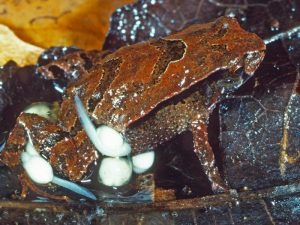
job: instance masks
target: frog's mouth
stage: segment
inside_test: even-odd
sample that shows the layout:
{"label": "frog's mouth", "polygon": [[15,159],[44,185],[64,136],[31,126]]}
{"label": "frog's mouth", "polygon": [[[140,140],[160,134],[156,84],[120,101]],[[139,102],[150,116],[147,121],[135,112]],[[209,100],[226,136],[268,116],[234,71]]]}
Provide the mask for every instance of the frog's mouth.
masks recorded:
{"label": "frog's mouth", "polygon": [[233,72],[225,71],[223,72],[221,77],[216,82],[217,89],[218,89],[221,94],[229,94],[235,91],[248,80],[251,76],[250,76],[246,73],[245,73],[243,68],[241,68],[236,71],[237,72],[231,73]]}
{"label": "frog's mouth", "polygon": [[263,51],[256,51],[247,54],[244,59],[244,63],[243,68],[244,66],[244,71],[250,76],[254,74],[254,73],[257,69],[264,58],[265,54],[265,52]]}
{"label": "frog's mouth", "polygon": [[101,154],[112,157],[120,157],[129,155],[131,151],[131,148],[127,141],[123,136],[123,135],[118,132],[114,129],[105,125],[99,126],[101,127],[96,128],[90,119],[79,97],[75,94],[75,103],[79,118],[84,129],[87,135],[96,148]]}

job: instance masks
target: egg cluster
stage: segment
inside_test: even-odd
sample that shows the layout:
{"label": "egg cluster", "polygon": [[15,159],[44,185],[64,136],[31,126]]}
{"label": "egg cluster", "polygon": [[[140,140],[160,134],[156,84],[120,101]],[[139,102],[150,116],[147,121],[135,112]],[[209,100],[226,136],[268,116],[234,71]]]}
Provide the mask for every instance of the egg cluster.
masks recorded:
{"label": "egg cluster", "polygon": [[[128,183],[134,171],[137,174],[143,173],[153,166],[155,156],[154,152],[150,151],[130,157],[131,147],[123,135],[112,128],[104,125],[97,128],[95,128],[85,110],[79,98],[76,95],[75,102],[77,111],[83,127],[96,148],[103,156],[99,167],[98,178],[100,182],[107,186],[118,187]],[[51,182],[84,196],[95,200],[96,196],[86,188],[72,182],[59,178],[54,175],[52,167],[48,161],[42,158],[32,143],[30,135],[28,133],[28,138],[29,140],[21,157],[22,164],[26,172],[31,179],[33,181],[39,184],[46,184]],[[26,113],[33,113],[48,118],[50,111],[50,107],[46,104],[38,103],[40,104],[34,104],[30,107],[26,109]]]}
{"label": "egg cluster", "polygon": [[25,151],[22,153],[21,158],[22,164],[26,172],[31,180],[39,184],[47,184],[51,182],[68,189],[76,193],[91,199],[96,200],[96,196],[91,192],[87,189],[77,184],[60,178],[55,176],[54,175],[52,167],[49,162],[44,159],[40,155],[36,150],[32,143],[30,136],[29,135],[29,140],[25,147]]}
{"label": "egg cluster", "polygon": [[75,96],[75,103],[78,114],[82,125],[91,141],[102,155],[105,156],[100,165],[99,170],[99,179],[104,185],[111,186],[121,186],[125,184],[130,180],[133,171],[138,174],[146,171],[153,165],[155,156],[153,151],[148,152],[144,153],[131,157],[130,158],[131,148],[129,144],[122,134],[111,128],[107,126],[103,125],[97,128],[95,128],[88,115],[83,105],[78,96]]}

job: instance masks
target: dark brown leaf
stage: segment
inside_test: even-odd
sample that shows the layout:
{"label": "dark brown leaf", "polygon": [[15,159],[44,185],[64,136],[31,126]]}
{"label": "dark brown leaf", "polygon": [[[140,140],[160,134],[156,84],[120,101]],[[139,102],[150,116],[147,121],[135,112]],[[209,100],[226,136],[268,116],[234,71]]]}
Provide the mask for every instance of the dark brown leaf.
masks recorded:
{"label": "dark brown leaf", "polygon": [[[233,193],[192,199],[161,202],[157,202],[152,204],[128,204],[108,203],[100,202],[96,204],[85,203],[87,202],[62,204],[60,203],[4,201],[0,202],[1,211],[0,224],[12,224],[12,221],[22,224],[74,224],[74,220],[78,224],[94,224],[113,225],[117,224],[130,225],[146,225],[150,224],[161,225],[188,225],[192,224],[203,225],[230,225],[241,224],[245,225],[288,224],[298,224],[300,219],[299,205],[300,205],[299,183],[296,184],[271,188],[259,191],[252,191],[235,195]],[[41,211],[36,209],[43,209]]]}
{"label": "dark brown leaf", "polygon": [[0,89],[0,124],[1,122],[0,132],[8,131],[14,126],[15,120],[22,110],[33,102],[42,101],[52,102],[59,99],[61,97],[59,95],[54,89],[51,81],[47,81],[37,77],[35,74],[36,67],[34,66],[18,67],[14,62],[11,61],[6,64],[0,69],[0,80],[1,84]]}
{"label": "dark brown leaf", "polygon": [[97,51],[99,50],[84,51],[77,48],[69,47],[71,48],[61,47],[57,47],[46,50],[41,56],[38,61],[39,67],[37,71],[42,78],[47,79],[54,79],[59,82],[67,84],[68,82],[76,79],[80,76],[84,76],[88,74],[88,71],[103,59],[110,51]]}
{"label": "dark brown leaf", "polygon": [[[105,48],[116,48],[122,45],[144,40],[156,35],[160,36],[181,29],[185,26],[196,21],[205,22],[221,15],[236,15],[247,29],[255,32],[262,36],[268,44],[268,54],[266,60],[255,77],[242,89],[235,95],[220,104],[221,146],[224,151],[224,160],[218,157],[219,162],[223,163],[225,175],[231,187],[239,189],[245,187],[256,189],[293,182],[299,179],[299,151],[300,141],[299,94],[300,90],[299,81],[299,67],[300,59],[298,26],[300,21],[299,6],[299,1],[272,0],[259,2],[254,0],[248,0],[246,4],[240,0],[214,1],[161,0],[159,1],[141,1],[132,7],[126,7],[116,12],[115,16],[121,18],[120,23],[114,16],[112,20],[112,28],[106,41]],[[65,210],[63,220],[68,221],[73,216],[87,223],[107,220],[118,223],[122,220],[126,224],[131,224],[141,218],[156,224],[184,224],[196,222],[200,224],[276,224],[281,222],[297,224],[299,220],[299,184],[295,183],[289,186],[275,187],[267,191],[249,192],[242,192],[234,198],[233,194],[226,201],[221,197],[217,199],[213,196],[191,200],[190,206],[186,200],[165,204],[155,204],[148,206],[155,210],[148,214],[123,214],[113,215],[119,208],[113,208],[109,218],[102,218],[91,206],[88,211],[91,216],[81,215],[82,209],[78,213],[66,214],[70,210]],[[193,175],[200,166],[193,163],[193,159],[185,154],[181,156],[175,155],[164,161],[173,169],[174,182],[187,192],[181,195],[190,197],[203,194],[210,194],[209,190],[205,193],[206,180]],[[50,209],[43,214],[35,215],[33,209],[31,221],[44,221],[45,217],[52,221],[54,217]],[[193,207],[195,210],[174,211],[170,206]],[[19,213],[19,218],[25,218],[22,210],[13,210],[6,208],[11,215]],[[188,187],[192,187],[192,196],[188,192]],[[197,204],[203,204],[209,202],[205,205],[197,208]],[[3,212],[2,220],[7,223]],[[166,214],[160,212],[167,208]],[[256,195],[255,201],[250,197]],[[290,38],[279,40],[285,36]],[[182,184],[189,184],[187,188]],[[294,32],[285,32],[292,29]],[[175,161],[179,156],[181,160]],[[268,43],[272,40],[279,41]],[[145,208],[138,206],[141,210]],[[131,208],[129,212],[135,211]],[[176,144],[172,146],[178,148]]]}
{"label": "dark brown leaf", "polygon": [[160,36],[165,36],[173,32],[178,31],[191,24],[198,23],[203,23],[214,20],[217,16],[225,15],[237,18],[243,27],[249,31],[253,32],[265,39],[271,39],[277,34],[281,33],[299,26],[300,20],[300,2],[296,0],[285,1],[283,0],[268,0],[264,1],[250,0],[192,0],[139,0],[137,3],[123,7],[115,11],[111,19],[110,30],[106,38],[104,45],[104,49],[115,49],[125,45],[131,44]]}
{"label": "dark brown leaf", "polygon": [[[267,54],[266,58],[261,67],[257,72],[256,77],[235,96],[221,103],[220,108],[221,145],[224,150],[224,165],[225,173],[231,187],[240,189],[246,187],[255,189],[288,183],[299,179],[300,160],[300,104],[299,81],[300,77],[299,66],[300,61],[298,56],[300,51],[299,38],[295,36],[298,42],[291,37],[287,40],[277,41],[268,45]],[[288,51],[287,46],[290,42],[293,47],[293,51]]]}
{"label": "dark brown leaf", "polygon": [[[225,161],[223,169],[232,188],[241,188],[245,186],[253,188],[257,188],[290,182],[299,178],[296,171],[299,167],[296,159],[299,151],[299,101],[297,93],[298,69],[300,62],[299,37],[300,15],[300,1],[271,0],[260,2],[252,0],[245,1],[235,0],[222,1],[166,0],[157,1],[141,0],[135,4],[124,7],[113,14],[110,31],[105,42],[104,48],[117,48],[124,45],[146,40],[158,36],[163,36],[182,29],[190,24],[209,21],[220,15],[234,16],[239,20],[243,27],[261,36],[268,44],[268,57],[255,78],[239,93],[245,96],[227,100],[220,105],[221,125],[221,147],[225,149],[223,157],[217,157],[220,168]],[[185,174],[185,168],[182,166],[175,169]],[[272,111],[275,106],[275,112]]]}

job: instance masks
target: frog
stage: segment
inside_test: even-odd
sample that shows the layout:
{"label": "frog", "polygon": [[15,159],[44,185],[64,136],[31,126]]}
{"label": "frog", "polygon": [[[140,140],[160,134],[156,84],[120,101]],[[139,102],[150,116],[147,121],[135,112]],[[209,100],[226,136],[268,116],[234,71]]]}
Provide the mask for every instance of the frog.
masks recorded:
{"label": "frog", "polygon": [[214,192],[219,193],[229,190],[215,162],[215,157],[208,138],[208,124],[210,116],[217,103],[223,96],[227,96],[246,82],[254,73],[264,58],[266,47],[264,43],[256,34],[245,31],[234,18],[226,17],[219,17],[215,21],[204,24],[195,24],[177,33],[128,46],[123,47],[101,58],[88,72],[69,82],[62,99],[58,114],[58,121],[54,122],[35,114],[21,113],[17,120],[16,125],[10,133],[4,150],[0,153],[0,161],[17,173],[23,187],[21,195],[24,199],[29,189],[38,194],[53,199],[65,200],[67,196],[60,196],[47,191],[55,185],[51,184],[42,186],[32,182],[22,167],[20,160],[21,155],[29,139],[40,155],[52,165],[56,174],[73,182],[77,183],[89,176],[99,157],[98,146],[94,145],[98,140],[93,140],[81,117],[87,117],[94,126],[107,126],[118,132],[130,146],[132,156],[152,150],[185,132],[191,132],[193,139],[194,153],[198,158]]}

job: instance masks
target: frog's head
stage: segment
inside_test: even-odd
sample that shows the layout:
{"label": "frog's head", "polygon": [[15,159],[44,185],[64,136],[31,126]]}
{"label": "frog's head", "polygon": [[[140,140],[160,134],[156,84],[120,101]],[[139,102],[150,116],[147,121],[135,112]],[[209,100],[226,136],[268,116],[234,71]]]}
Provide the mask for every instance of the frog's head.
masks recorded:
{"label": "frog's head", "polygon": [[236,19],[225,17],[221,17],[215,21],[213,26],[215,30],[214,36],[209,40],[210,46],[213,49],[211,57],[214,61],[215,65],[219,65],[222,69],[229,70],[229,73],[225,73],[218,82],[220,87],[222,87],[222,92],[231,92],[239,87],[248,80],[248,78],[252,76],[259,66],[265,55],[266,46],[263,40],[254,33],[250,33],[242,29]]}
{"label": "frog's head", "polygon": [[242,85],[251,77],[252,77],[254,73],[260,64],[264,57],[264,51],[257,51],[255,52],[247,53],[242,60],[241,60],[237,63],[235,63],[231,69],[227,71],[223,71],[220,78],[216,81],[216,83],[218,90],[222,93],[230,93],[236,90]]}

